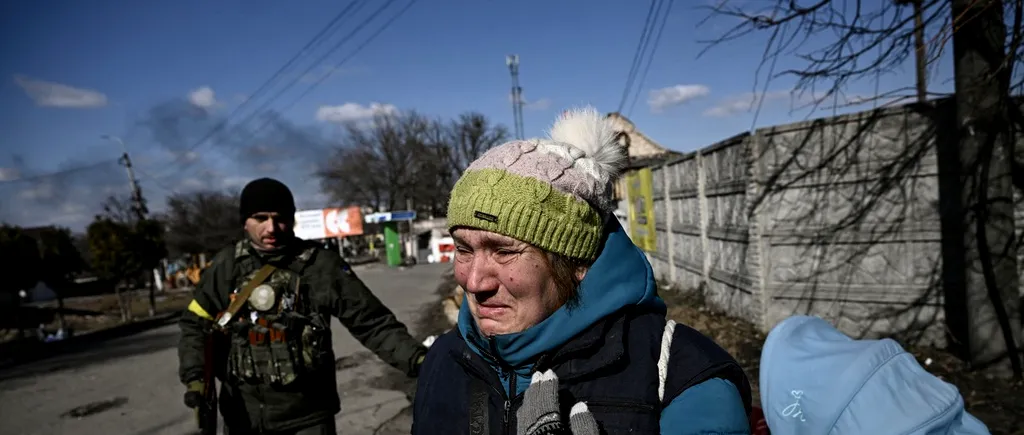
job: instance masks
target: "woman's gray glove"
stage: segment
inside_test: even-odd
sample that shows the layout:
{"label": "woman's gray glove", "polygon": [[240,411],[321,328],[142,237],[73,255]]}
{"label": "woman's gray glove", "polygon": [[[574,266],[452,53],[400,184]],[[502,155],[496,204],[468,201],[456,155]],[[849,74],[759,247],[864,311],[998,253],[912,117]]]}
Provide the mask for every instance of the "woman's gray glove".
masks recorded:
{"label": "woman's gray glove", "polygon": [[559,410],[558,391],[558,378],[551,369],[543,373],[534,373],[529,387],[524,394],[523,403],[517,412],[518,429],[517,435],[599,435],[597,423],[593,416],[589,411],[585,403],[579,402],[572,407],[569,420],[570,428],[566,427],[562,420]]}

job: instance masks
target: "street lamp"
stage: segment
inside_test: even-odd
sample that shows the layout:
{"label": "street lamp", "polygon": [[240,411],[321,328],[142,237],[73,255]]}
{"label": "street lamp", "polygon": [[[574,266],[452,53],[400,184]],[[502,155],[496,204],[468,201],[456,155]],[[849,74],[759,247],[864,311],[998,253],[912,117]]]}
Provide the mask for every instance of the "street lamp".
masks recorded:
{"label": "street lamp", "polygon": [[101,135],[102,140],[103,139],[110,140],[118,143],[121,147],[124,154],[127,154],[127,151],[126,146],[123,140],[119,137],[106,134],[103,135]]}

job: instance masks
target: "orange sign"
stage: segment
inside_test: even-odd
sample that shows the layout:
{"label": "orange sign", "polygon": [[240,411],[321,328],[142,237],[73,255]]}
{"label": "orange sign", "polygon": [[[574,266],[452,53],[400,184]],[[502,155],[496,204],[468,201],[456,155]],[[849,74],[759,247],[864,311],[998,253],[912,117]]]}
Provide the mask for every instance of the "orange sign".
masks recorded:
{"label": "orange sign", "polygon": [[315,210],[305,210],[296,212],[294,232],[297,237],[308,240],[350,236],[363,234],[363,218],[359,207],[353,206],[345,208],[331,208]]}
{"label": "orange sign", "polygon": [[361,212],[359,208],[354,206],[343,209],[324,209],[325,233],[327,237],[339,237],[363,234],[363,220]]}

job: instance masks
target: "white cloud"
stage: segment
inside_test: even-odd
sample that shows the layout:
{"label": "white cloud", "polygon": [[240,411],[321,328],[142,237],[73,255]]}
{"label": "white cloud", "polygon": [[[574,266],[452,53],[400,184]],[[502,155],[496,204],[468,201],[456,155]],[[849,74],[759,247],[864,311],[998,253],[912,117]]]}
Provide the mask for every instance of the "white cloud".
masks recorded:
{"label": "white cloud", "polygon": [[209,86],[203,86],[190,92],[188,96],[189,101],[195,106],[202,108],[211,108],[220,104],[215,97],[215,93]]}
{"label": "white cloud", "polygon": [[808,91],[775,90],[757,94],[750,92],[734,95],[723,99],[703,112],[703,116],[714,117],[726,117],[753,111],[762,103],[766,105],[781,101],[790,100],[790,110],[810,109],[819,110],[832,110],[874,103],[876,99],[879,107],[893,104],[903,97],[892,97],[888,96],[874,97],[855,94],[841,94],[836,99],[834,95],[818,94]]}
{"label": "white cloud", "polygon": [[356,103],[349,102],[338,106],[322,106],[317,110],[316,119],[323,122],[343,123],[370,119],[377,114],[388,115],[399,113],[397,107],[393,105],[373,102],[366,106]]}
{"label": "white cloud", "polygon": [[41,80],[34,79],[20,75],[14,75],[14,82],[25,91],[28,96],[39,106],[65,108],[93,108],[106,106],[107,98],[105,94],[94,90],[77,88],[62,84]]}
{"label": "white cloud", "polygon": [[194,190],[203,189],[208,187],[208,183],[201,180],[197,178],[188,178],[181,180],[178,184],[179,189],[184,190]]}
{"label": "white cloud", "polygon": [[42,182],[25,189],[21,191],[19,195],[21,199],[33,201],[40,201],[52,199],[56,197],[58,193],[54,184],[50,182]]}
{"label": "white cloud", "polygon": [[701,85],[677,85],[669,87],[653,90],[649,93],[648,104],[652,113],[659,113],[668,108],[677,106],[698,98],[704,97],[710,94],[710,90],[707,86]]}
{"label": "white cloud", "polygon": [[[550,108],[553,102],[551,98],[541,98],[536,100],[532,100],[528,98],[524,95],[520,95],[523,102],[523,107],[528,110],[546,110]],[[514,100],[512,93],[508,93],[508,100],[511,104]]]}
{"label": "white cloud", "polygon": [[884,107],[904,103],[913,98],[905,95],[887,95],[873,96],[857,94],[847,94],[831,95],[809,91],[789,90],[777,90],[757,94],[750,92],[733,95],[720,100],[713,106],[704,111],[702,115],[710,117],[726,117],[754,111],[762,102],[765,106],[787,100],[789,101],[791,111],[797,110],[830,111],[850,109],[859,106],[870,106]]}
{"label": "white cloud", "polygon": [[[192,163],[200,159],[200,155],[198,152],[191,150],[167,150],[167,155],[172,159],[178,162],[185,163]],[[147,161],[143,162],[140,158],[136,159],[133,155],[133,162],[137,160],[139,165],[148,165],[152,162]],[[164,168],[154,166],[146,169],[149,170],[158,171]],[[158,157],[153,159],[154,160],[153,164],[158,164],[164,160]]]}
{"label": "white cloud", "polygon": [[222,179],[222,187],[227,188],[240,188],[244,186],[251,181],[250,177],[233,176],[231,177],[226,177]]}
{"label": "white cloud", "polygon": [[549,108],[552,104],[552,100],[548,98],[542,98],[540,99],[526,102],[524,107],[529,110],[545,110]]}
{"label": "white cloud", "polygon": [[21,177],[20,171],[16,168],[4,168],[0,167],[0,181],[10,181],[18,179]]}
{"label": "white cloud", "polygon": [[777,101],[789,97],[790,91],[771,91],[761,94],[747,93],[731,96],[721,100],[715,105],[704,111],[704,116],[715,117],[726,117],[752,110],[760,104],[762,99],[766,102]]}
{"label": "white cloud", "polygon": [[86,211],[86,207],[82,204],[73,202],[66,202],[60,206],[60,210],[62,214],[81,215]]}

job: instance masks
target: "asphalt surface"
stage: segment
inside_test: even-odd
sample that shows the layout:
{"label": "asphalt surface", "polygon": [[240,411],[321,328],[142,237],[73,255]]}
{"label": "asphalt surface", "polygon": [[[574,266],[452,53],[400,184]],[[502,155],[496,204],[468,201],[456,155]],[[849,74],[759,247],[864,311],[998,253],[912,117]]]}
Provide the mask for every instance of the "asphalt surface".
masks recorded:
{"label": "asphalt surface", "polygon": [[[0,371],[0,435],[41,434],[105,434],[147,435],[154,434],[184,435],[195,433],[193,414],[182,403],[183,388],[177,379],[177,326],[171,323],[141,333],[100,343],[95,348],[57,356]],[[410,381],[368,352],[335,319],[334,324],[334,349],[338,359],[338,378],[343,410],[336,417],[339,433],[347,435],[364,434],[394,435],[408,432],[407,412]],[[438,301],[434,291],[446,266],[426,264],[402,270],[394,270],[375,264],[356,268],[357,273],[377,295],[418,336],[416,321],[426,305]]]}

